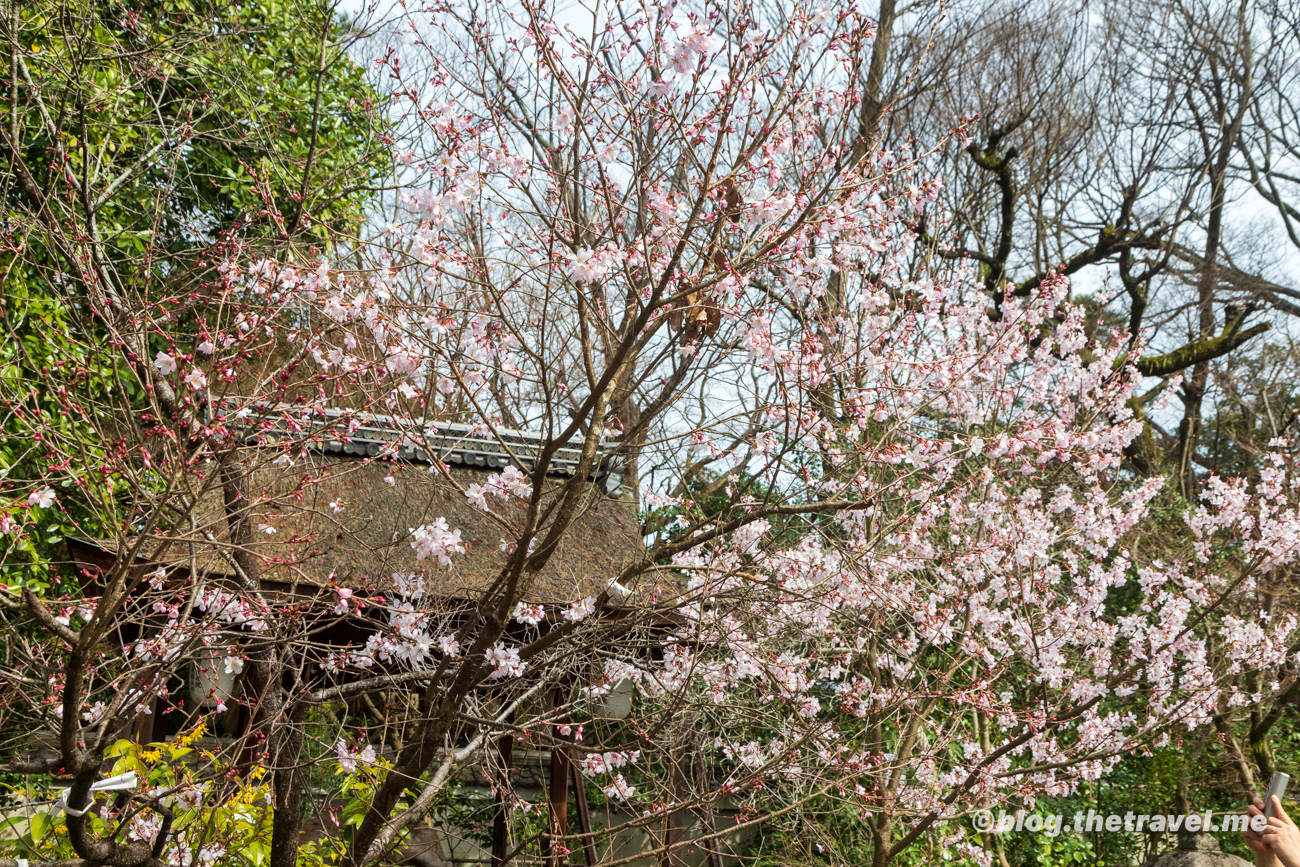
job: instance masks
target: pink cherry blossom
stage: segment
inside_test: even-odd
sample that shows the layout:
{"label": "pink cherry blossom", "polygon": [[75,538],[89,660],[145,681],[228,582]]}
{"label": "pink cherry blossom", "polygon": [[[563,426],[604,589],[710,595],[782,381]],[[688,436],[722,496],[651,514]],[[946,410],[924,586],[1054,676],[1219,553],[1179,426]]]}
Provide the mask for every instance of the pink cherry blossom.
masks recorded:
{"label": "pink cherry blossom", "polygon": [[445,518],[439,517],[433,522],[411,530],[412,537],[411,546],[416,552],[417,558],[421,560],[436,557],[440,565],[447,567],[452,565],[451,554],[465,554],[465,548],[461,542],[460,529],[450,529]]}
{"label": "pink cherry blossom", "polygon": [[27,502],[29,506],[43,508],[48,508],[53,505],[57,498],[54,491],[51,487],[47,486],[28,495]]}
{"label": "pink cherry blossom", "polygon": [[520,658],[517,647],[508,647],[501,643],[498,643],[486,651],[486,659],[494,668],[489,675],[490,679],[496,680],[521,676],[527,666]]}

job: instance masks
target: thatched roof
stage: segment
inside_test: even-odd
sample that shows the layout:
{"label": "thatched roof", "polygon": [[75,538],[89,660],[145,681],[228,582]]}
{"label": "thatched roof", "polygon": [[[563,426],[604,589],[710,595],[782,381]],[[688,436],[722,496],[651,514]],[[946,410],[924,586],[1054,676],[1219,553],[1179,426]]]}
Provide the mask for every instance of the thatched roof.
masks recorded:
{"label": "thatched roof", "polygon": [[[452,470],[452,481],[417,464],[403,464],[393,474],[393,485],[384,479],[393,468],[390,462],[369,462],[331,457],[324,462],[325,475],[304,489],[301,502],[286,493],[296,488],[299,473],[286,473],[265,486],[268,503],[262,520],[277,531],[274,536],[261,535],[256,551],[272,567],[267,577],[320,583],[334,572],[341,584],[358,585],[372,579],[383,585],[392,573],[408,573],[424,568],[447,596],[463,596],[486,588],[497,577],[506,560],[501,540],[512,540],[526,513],[526,504],[514,497],[507,503],[490,497],[490,514],[471,506],[459,488],[485,481],[486,471]],[[534,589],[538,601],[556,601],[597,592],[645,550],[633,503],[609,497],[600,486],[587,484],[576,515]],[[411,545],[412,530],[441,518],[460,532],[465,554],[452,556],[452,566],[442,567],[432,560],[418,561]],[[552,481],[545,483],[553,495],[562,483]],[[344,510],[336,513],[330,503],[339,502]]]}
{"label": "thatched roof", "polygon": [[[450,480],[422,449],[402,448],[398,458],[379,459],[375,454],[393,455],[391,432],[376,426],[343,440],[321,439],[291,467],[267,464],[273,446],[249,450],[262,465],[251,471],[246,483],[254,541],[250,547],[264,565],[263,579],[286,585],[344,586],[385,589],[394,573],[426,572],[426,585],[443,597],[467,597],[483,590],[497,578],[506,560],[501,540],[513,540],[525,516],[526,502],[489,497],[489,514],[468,504],[462,488],[483,483],[496,467],[525,464],[538,445],[517,434],[512,457],[495,450],[477,450],[461,431],[440,431],[452,441],[460,459],[449,465]],[[608,460],[599,475],[586,479],[542,478],[544,508],[566,484],[582,485],[580,505],[555,552],[527,596],[533,602],[560,602],[600,592],[622,569],[645,554],[634,501],[606,492],[612,487]],[[212,574],[233,574],[226,521],[219,490],[209,490],[193,511],[195,530],[177,530],[171,542],[155,537],[142,546],[137,559]],[[466,553],[453,555],[451,567],[440,566],[436,560],[418,560],[411,544],[413,530],[439,518],[458,531]],[[116,552],[115,544],[91,542],[102,550]],[[560,463],[559,476],[572,470]],[[444,461],[451,452],[439,450]]]}

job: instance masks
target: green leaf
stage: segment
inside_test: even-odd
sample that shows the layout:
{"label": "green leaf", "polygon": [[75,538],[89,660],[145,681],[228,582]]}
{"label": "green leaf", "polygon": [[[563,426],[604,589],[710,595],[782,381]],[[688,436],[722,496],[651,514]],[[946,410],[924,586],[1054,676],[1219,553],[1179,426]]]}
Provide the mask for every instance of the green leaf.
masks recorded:
{"label": "green leaf", "polygon": [[53,823],[48,813],[35,813],[30,820],[30,829],[33,844],[39,843],[47,834],[52,827]]}
{"label": "green leaf", "polygon": [[263,841],[257,840],[252,840],[245,846],[245,856],[255,867],[259,867],[266,861],[269,854],[269,845]]}

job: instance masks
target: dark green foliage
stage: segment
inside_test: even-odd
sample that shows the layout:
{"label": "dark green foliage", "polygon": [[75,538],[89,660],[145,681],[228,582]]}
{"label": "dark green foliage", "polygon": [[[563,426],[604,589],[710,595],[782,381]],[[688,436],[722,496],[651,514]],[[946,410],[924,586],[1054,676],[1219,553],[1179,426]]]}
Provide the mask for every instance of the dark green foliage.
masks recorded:
{"label": "dark green foliage", "polygon": [[[390,160],[383,145],[384,121],[365,71],[349,55],[355,35],[328,4],[314,0],[149,0],[143,4],[105,0],[67,0],[59,4],[3,4],[4,86],[0,101],[5,133],[0,140],[0,281],[0,318],[6,338],[0,346],[0,410],[6,419],[0,445],[0,502],[23,496],[61,457],[47,452],[33,432],[56,422],[54,408],[72,398],[89,411],[114,390],[144,408],[148,398],[119,341],[124,323],[108,324],[105,288],[147,316],[167,305],[170,335],[195,335],[205,311],[205,281],[212,280],[214,245],[238,245],[250,255],[276,255],[283,247],[325,248],[354,233]],[[80,503],[72,484],[53,507],[24,514],[29,529],[4,558],[4,580],[47,588],[65,534],[100,535],[99,521],[131,521],[130,503],[119,511]],[[162,332],[143,321],[128,324],[152,343]],[[86,432],[87,449],[107,447],[101,430]]]}

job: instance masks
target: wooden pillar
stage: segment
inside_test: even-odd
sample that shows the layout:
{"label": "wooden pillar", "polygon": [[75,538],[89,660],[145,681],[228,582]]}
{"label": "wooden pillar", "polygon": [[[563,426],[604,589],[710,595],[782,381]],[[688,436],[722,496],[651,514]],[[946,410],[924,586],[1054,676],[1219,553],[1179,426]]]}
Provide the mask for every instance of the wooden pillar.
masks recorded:
{"label": "wooden pillar", "polygon": [[509,807],[506,798],[511,782],[512,760],[514,736],[510,734],[503,734],[497,741],[497,748],[502,772],[495,784],[495,806],[492,837],[491,867],[503,867],[507,862],[509,846],[507,819]]}
{"label": "wooden pillar", "polygon": [[142,711],[122,725],[117,736],[122,739],[131,740],[143,745],[153,741],[155,728],[162,731],[162,727],[156,727],[155,721],[161,709],[160,696],[154,692],[144,704],[148,712]]}
{"label": "wooden pillar", "polygon": [[[588,805],[585,792],[585,784],[581,770],[575,762],[569,762],[574,786],[581,832],[584,836],[584,848],[588,867],[594,867],[597,863],[597,858]],[[720,863],[717,867],[721,867]]]}
{"label": "wooden pillar", "polygon": [[688,796],[688,791],[684,763],[687,758],[683,755],[682,743],[678,738],[670,755],[671,771],[670,793],[674,808],[667,817],[665,839],[666,851],[663,863],[668,867],[686,867],[684,844],[686,829],[686,810],[681,804]]}
{"label": "wooden pillar", "polygon": [[571,758],[567,746],[555,745],[551,751],[548,796],[550,811],[550,831],[546,843],[546,856],[549,867],[561,867],[568,862],[559,839],[567,834],[568,784],[570,773]]}
{"label": "wooden pillar", "polygon": [[[721,848],[721,841],[716,835],[716,825],[712,801],[705,799],[700,810],[700,815],[702,830],[705,840],[708,867],[722,867]],[[712,786],[703,764],[702,752],[697,748],[693,752],[692,772],[697,783],[703,786],[710,795],[713,791]]]}
{"label": "wooden pillar", "polygon": [[256,695],[246,689],[239,704],[237,722],[234,731],[239,746],[236,767],[243,769],[251,768],[259,761],[260,747],[254,735],[254,729],[256,714]]}
{"label": "wooden pillar", "polygon": [[681,714],[670,725],[669,732],[670,742],[668,760],[670,766],[669,797],[674,807],[665,820],[664,853],[660,860],[661,867],[686,867],[686,840],[688,828],[688,811],[685,805],[691,800],[692,792],[691,778],[697,751],[695,740],[697,735],[689,720]]}
{"label": "wooden pillar", "polygon": [[[550,828],[545,842],[544,853],[548,867],[563,867],[568,861],[560,841],[567,833],[568,786],[572,761],[568,747],[560,743],[553,746],[550,752],[550,762],[548,788],[548,798],[550,817]],[[553,708],[560,708],[564,705],[565,693],[564,687],[556,687]],[[556,726],[563,725],[563,720],[557,719]],[[561,739],[557,731],[556,738]]]}
{"label": "wooden pillar", "polygon": [[153,742],[157,716],[161,709],[158,696],[154,695],[148,703],[148,713],[142,712],[136,716],[133,728],[133,740],[142,745]]}

